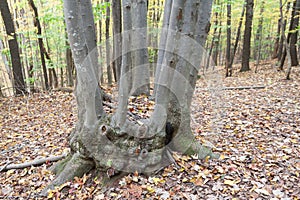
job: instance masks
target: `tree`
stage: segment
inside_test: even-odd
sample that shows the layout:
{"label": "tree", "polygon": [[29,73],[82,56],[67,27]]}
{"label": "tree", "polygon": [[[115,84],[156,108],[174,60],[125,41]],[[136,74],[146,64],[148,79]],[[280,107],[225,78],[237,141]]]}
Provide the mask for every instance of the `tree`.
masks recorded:
{"label": "tree", "polygon": [[242,66],[240,70],[240,72],[249,71],[250,69],[249,62],[250,58],[251,46],[251,37],[252,25],[253,13],[254,1],[252,0],[246,0],[246,15],[245,28],[243,44],[242,62]]}
{"label": "tree", "polygon": [[231,54],[231,1],[228,1],[227,4],[227,36],[226,53],[226,77],[232,76],[232,66],[230,66]]}
{"label": "tree", "polygon": [[120,79],[121,69],[122,58],[121,56],[122,46],[122,42],[121,33],[122,29],[121,12],[121,1],[119,0],[113,0],[112,2],[112,6],[113,26],[113,62],[114,68],[115,80],[117,83]]}
{"label": "tree", "polygon": [[238,26],[237,31],[236,37],[234,45],[232,52],[232,55],[230,57],[230,62],[228,68],[230,69],[229,71],[229,75],[232,75],[232,67],[234,59],[237,49],[240,38],[241,30],[243,19],[245,12],[245,4],[243,4],[242,11]]}
{"label": "tree", "polygon": [[257,71],[257,70],[259,63],[261,55],[261,51],[262,39],[263,26],[264,16],[263,17],[264,10],[264,6],[265,2],[263,0],[261,3],[260,16],[258,24],[258,26],[255,38],[255,44],[254,53],[254,57],[256,60],[255,74]]}
{"label": "tree", "polygon": [[298,37],[298,30],[299,22],[300,0],[296,0],[296,2],[294,2],[293,9],[293,20],[291,20],[291,31],[290,42],[291,60],[291,65],[293,66],[297,66],[299,63],[297,54],[297,50],[296,46]]}
{"label": "tree", "polygon": [[[108,84],[111,85],[112,83],[112,76],[111,67],[110,50],[111,50],[109,38],[110,36],[109,29],[110,31],[110,11],[111,7],[109,6],[107,6],[106,9],[105,27],[106,27],[105,33],[106,43],[106,60],[107,72]],[[109,0],[105,0],[106,3],[109,3]]]}
{"label": "tree", "polygon": [[131,42],[132,48],[137,50],[132,52],[132,84],[131,93],[135,96],[139,95],[144,94],[148,96],[150,95],[150,69],[148,57],[148,48],[146,48],[147,44],[147,0],[132,0],[132,7],[131,11],[132,13],[131,17],[132,27],[132,38]]}
{"label": "tree", "polygon": [[[82,12],[82,1],[66,0],[64,4],[67,27],[70,43],[74,58],[78,79],[76,93],[78,108],[78,123],[70,139],[71,153],[66,159],[57,164],[56,170],[57,176],[49,188],[71,179],[75,176],[81,176],[96,166],[105,179],[108,174],[110,178],[120,172],[128,172],[151,173],[169,164],[173,160],[170,151],[178,151],[189,154],[199,154],[199,159],[216,156],[210,149],[199,144],[192,133],[190,125],[190,108],[191,100],[197,78],[198,69],[202,58],[203,51],[202,47],[205,43],[208,31],[212,3],[210,0],[178,1],[166,0],[167,5],[171,5],[171,16],[163,18],[175,29],[168,29],[165,47],[165,58],[161,67],[161,71],[156,79],[157,85],[156,102],[153,113],[149,120],[137,122],[127,120],[127,104],[129,96],[128,80],[130,77],[129,68],[126,64],[127,52],[123,50],[123,55],[120,81],[118,107],[115,113],[111,116],[105,114],[102,108],[97,107],[96,102],[102,103],[102,99],[94,98],[97,88],[97,80],[95,71],[92,61],[95,54],[87,55],[86,40],[84,30],[88,27],[83,25]],[[122,49],[131,51],[130,47],[127,42],[130,35],[125,32],[122,38],[123,42]],[[130,1],[123,0],[123,6],[125,10],[130,8]],[[128,17],[125,12],[124,21]],[[124,31],[129,27],[124,26]]]}
{"label": "tree", "polygon": [[41,24],[39,19],[38,10],[33,1],[34,0],[28,0],[28,2],[30,6],[34,12],[35,20],[34,19],[34,24],[37,28],[38,42],[40,50],[40,54],[42,65],[43,72],[44,78],[45,89],[48,90],[50,89],[50,85],[49,85],[47,69],[46,65],[45,56],[45,47],[43,42],[42,33],[42,29]]}
{"label": "tree", "polygon": [[1,16],[2,16],[4,23],[7,35],[8,35],[8,41],[10,52],[12,64],[13,72],[14,83],[15,93],[17,95],[24,95],[26,92],[26,87],[23,76],[21,63],[19,51],[19,46],[17,40],[17,35],[15,31],[14,23],[10,11],[7,0],[1,0],[0,5]]}

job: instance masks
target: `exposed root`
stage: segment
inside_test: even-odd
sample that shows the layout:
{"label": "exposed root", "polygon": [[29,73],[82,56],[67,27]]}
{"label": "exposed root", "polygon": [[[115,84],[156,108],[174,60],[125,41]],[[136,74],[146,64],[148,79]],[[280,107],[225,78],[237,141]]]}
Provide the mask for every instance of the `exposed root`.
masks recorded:
{"label": "exposed root", "polygon": [[56,177],[51,184],[46,187],[41,193],[41,196],[46,196],[48,192],[48,190],[50,190],[54,189],[55,186],[58,186],[66,182],[67,181],[73,180],[74,177],[81,177],[86,173],[90,171],[95,165],[93,161],[85,159],[78,153],[74,153],[72,156],[72,157],[65,165],[63,169]]}

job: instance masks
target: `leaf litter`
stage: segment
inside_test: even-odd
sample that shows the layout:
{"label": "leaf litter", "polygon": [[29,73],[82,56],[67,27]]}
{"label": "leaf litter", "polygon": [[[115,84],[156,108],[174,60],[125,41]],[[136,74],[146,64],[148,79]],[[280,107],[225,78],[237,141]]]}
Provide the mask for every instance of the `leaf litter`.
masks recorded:
{"label": "leaf litter", "polygon": [[[221,155],[219,160],[198,160],[196,156],[186,156],[178,154],[174,154],[175,163],[167,167],[154,176],[148,177],[135,173],[122,178],[110,188],[105,191],[101,190],[100,181],[91,173],[64,184],[49,192],[48,199],[192,199],[269,199],[296,200],[300,198],[300,93],[300,68],[294,68],[291,82],[284,80],[284,73],[275,71],[269,64],[265,64],[259,72],[234,73],[233,77],[222,79],[223,87],[231,87],[261,85],[265,85],[265,89],[227,90],[219,89],[219,94],[214,96],[208,90],[204,90],[207,86],[207,81],[200,78],[197,84],[192,105],[192,125],[196,138],[214,148]],[[72,94],[60,92],[40,93],[24,97],[17,97],[0,99],[0,139],[0,166],[9,163],[20,163],[51,155],[60,155],[68,151],[68,137],[76,123],[76,103]],[[0,178],[0,199],[43,199],[36,196],[42,189],[54,179],[54,175],[48,170],[52,163],[46,163],[41,166],[2,172]],[[130,99],[129,111],[138,114],[143,117],[148,117],[153,108],[153,102],[144,97]]]}

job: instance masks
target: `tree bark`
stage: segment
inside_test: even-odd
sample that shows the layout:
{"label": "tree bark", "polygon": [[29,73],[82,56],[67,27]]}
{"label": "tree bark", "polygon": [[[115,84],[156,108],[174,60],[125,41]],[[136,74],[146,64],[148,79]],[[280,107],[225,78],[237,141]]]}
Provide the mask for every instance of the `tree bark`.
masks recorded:
{"label": "tree bark", "polygon": [[230,66],[231,56],[231,1],[228,1],[227,4],[227,35],[226,52],[226,77],[232,76],[232,66]]}
{"label": "tree bark", "polygon": [[257,71],[261,55],[261,47],[262,39],[263,23],[264,19],[263,15],[264,11],[264,6],[265,2],[263,0],[261,3],[260,17],[258,26],[257,31],[255,38],[255,42],[254,57],[256,60],[255,74]]}
{"label": "tree bark", "polygon": [[122,56],[122,39],[121,34],[122,30],[121,11],[121,1],[119,0],[113,0],[112,2],[112,6],[113,26],[113,62],[115,73],[115,80],[117,83],[120,79],[121,72]]}
{"label": "tree bark", "polygon": [[299,63],[297,54],[297,50],[296,46],[298,38],[298,30],[299,22],[300,0],[296,0],[293,7],[293,20],[291,20],[291,29],[290,44],[291,62],[291,66],[297,66]]}
{"label": "tree bark", "polygon": [[239,21],[239,25],[238,25],[236,37],[234,45],[232,52],[231,58],[230,60],[229,69],[233,70],[232,69],[232,67],[234,59],[234,58],[236,54],[237,49],[240,38],[241,30],[243,19],[245,12],[245,4],[243,4],[243,6],[241,16]]}
{"label": "tree bark", "polygon": [[1,0],[0,5],[1,16],[2,16],[4,23],[7,35],[8,35],[8,42],[11,56],[13,72],[14,83],[15,93],[17,95],[22,95],[26,94],[26,87],[23,76],[21,63],[19,51],[19,46],[17,40],[17,35],[15,31],[14,23],[11,15],[7,0]]}
{"label": "tree bark", "polygon": [[250,69],[249,63],[250,59],[251,45],[251,37],[252,25],[253,13],[254,1],[252,0],[246,0],[246,15],[245,28],[243,45],[242,64],[240,71],[241,72],[249,71]]}
{"label": "tree bark", "polygon": [[133,64],[132,69],[132,83],[131,94],[134,96],[138,96],[143,94],[149,96],[150,94],[150,69],[148,57],[147,38],[147,0],[132,0],[132,35],[133,39],[132,40],[132,46],[133,50],[132,55],[133,61],[132,59]]}
{"label": "tree bark", "polygon": [[37,28],[38,42],[40,51],[40,55],[42,64],[42,67],[44,78],[45,89],[48,90],[50,89],[47,70],[46,64],[45,57],[44,51],[45,53],[45,48],[43,43],[42,32],[41,24],[40,24],[38,12],[37,8],[34,3],[33,0],[28,0],[28,2],[30,6],[34,12],[35,19],[34,20],[34,24]]}
{"label": "tree bark", "polygon": [[[111,178],[121,172],[136,172],[150,174],[169,164],[173,160],[170,153],[170,149],[187,153],[191,155],[197,153],[200,160],[207,157],[216,158],[217,156],[211,152],[210,148],[200,145],[193,135],[190,126],[190,105],[200,63],[202,59],[203,47],[207,36],[212,2],[208,0],[185,1],[181,0],[177,1],[167,0],[171,2],[172,10],[169,23],[174,29],[168,31],[165,53],[169,53],[163,61],[158,85],[162,87],[169,86],[165,91],[158,88],[156,95],[156,106],[150,121],[138,122],[133,122],[126,120],[127,106],[129,90],[127,73],[129,69],[126,56],[123,57],[122,64],[119,92],[119,99],[124,105],[119,106],[113,116],[108,116],[102,112],[100,116],[96,116],[96,108],[93,96],[97,84],[92,65],[89,59],[84,59],[86,52],[84,34],[78,2],[73,0],[65,0],[64,2],[68,33],[76,67],[78,71],[77,100],[78,108],[78,123],[70,139],[71,154],[54,168],[58,175],[53,182],[44,191],[71,179],[75,176],[80,176],[87,172],[94,167],[105,177]],[[123,20],[128,20],[128,11],[132,8],[129,0],[123,0],[124,16]],[[123,39],[123,50],[131,50],[125,43],[131,38],[124,32]],[[177,96],[178,102],[174,101],[173,95]],[[129,27],[124,26],[124,31]],[[164,98],[166,94],[171,96]],[[169,104],[175,106],[170,108]]]}
{"label": "tree bark", "polygon": [[[110,6],[107,6],[106,9],[105,27],[106,28],[105,32],[106,40],[106,64],[107,74],[108,84],[111,85],[112,83],[112,74],[111,61],[110,50],[111,52],[110,39],[109,41],[110,36],[109,31],[110,33]],[[109,3],[109,0],[105,0],[105,2]]]}

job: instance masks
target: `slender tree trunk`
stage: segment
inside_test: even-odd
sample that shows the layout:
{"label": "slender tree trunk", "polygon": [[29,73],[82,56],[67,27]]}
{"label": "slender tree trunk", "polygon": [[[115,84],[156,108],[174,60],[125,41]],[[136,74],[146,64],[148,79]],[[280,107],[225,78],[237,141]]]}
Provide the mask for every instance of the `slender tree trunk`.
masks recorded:
{"label": "slender tree trunk", "polygon": [[122,30],[121,11],[121,0],[114,0],[112,1],[112,5],[113,25],[113,36],[114,34],[113,41],[113,60],[115,75],[115,80],[117,83],[120,79],[121,70],[122,58],[122,39],[121,34]]}
{"label": "slender tree trunk", "polygon": [[[284,57],[284,60],[286,55],[284,41],[285,33],[287,21],[288,20],[284,17],[279,19],[284,21],[280,21],[281,27],[281,34],[279,46],[278,55],[278,61],[280,61],[280,70],[283,70],[283,64],[281,67],[282,60]],[[287,18],[290,8],[290,3],[292,2],[287,2],[287,6],[285,15]],[[280,6],[280,12],[284,12],[282,11],[283,7],[283,4],[281,8]],[[288,37],[289,39],[289,36]]]}
{"label": "slender tree trunk", "polygon": [[261,54],[261,43],[262,39],[263,25],[264,16],[263,18],[264,9],[264,5],[265,3],[263,0],[261,3],[260,17],[258,26],[257,31],[255,38],[255,42],[254,57],[256,60],[255,74],[257,71]]}
{"label": "slender tree trunk", "polygon": [[241,66],[240,72],[242,72],[249,71],[250,69],[249,63],[250,59],[251,45],[251,37],[252,25],[253,13],[254,1],[252,0],[246,0],[246,20],[245,25],[244,40],[243,45],[242,64],[242,68]]}
{"label": "slender tree trunk", "polygon": [[[102,60],[99,67],[99,76],[101,84],[105,83],[104,82],[104,75],[103,70],[104,72],[103,66],[103,62],[104,64],[103,60]],[[102,24],[102,20],[100,17],[99,22],[99,43],[103,44],[102,43],[102,35],[103,31],[102,33],[103,28]],[[100,58],[104,58],[103,55],[103,45],[100,45],[99,51],[100,57]],[[101,2],[98,2],[98,4],[101,3],[103,3],[103,0],[99,1]]]}
{"label": "slender tree trunk", "polygon": [[[218,32],[218,26],[219,22],[218,17],[219,13],[217,12],[215,12],[214,15],[215,15],[214,30],[212,35],[213,35],[212,37],[211,46],[210,46],[208,55],[206,63],[206,68],[209,68],[211,56],[214,48],[215,48],[217,42],[216,40],[218,39],[218,35],[217,30]],[[215,3],[218,5],[218,2]],[[216,64],[215,62],[214,64]]]}
{"label": "slender tree trunk", "polygon": [[38,42],[40,51],[40,55],[41,59],[43,72],[44,76],[44,79],[45,89],[48,90],[50,89],[49,83],[47,70],[45,58],[44,51],[45,53],[45,48],[43,44],[42,31],[41,25],[39,19],[38,11],[37,8],[34,3],[33,0],[28,0],[28,2],[31,8],[33,9],[35,18],[34,20],[34,24],[37,28]]}
{"label": "slender tree trunk", "polygon": [[279,54],[279,47],[280,37],[281,23],[279,18],[278,23],[277,30],[277,34],[275,42],[273,49],[272,58],[273,59],[277,58]]}
{"label": "slender tree trunk", "polygon": [[14,23],[10,12],[7,0],[1,0],[0,3],[0,7],[1,15],[3,19],[7,35],[8,35],[8,44],[9,46],[12,63],[13,73],[14,82],[15,94],[18,95],[24,95],[26,92],[26,87],[23,76],[21,62],[19,51],[19,46],[17,40],[17,35],[15,31]]}
{"label": "slender tree trunk", "polygon": [[[111,85],[112,83],[112,72],[111,61],[110,50],[111,52],[110,39],[109,41],[110,36],[109,31],[110,33],[110,6],[107,6],[106,9],[105,28],[106,27],[105,35],[106,37],[106,66],[107,72],[108,84]],[[109,0],[105,0],[105,2],[109,3]]]}
{"label": "slender tree trunk", "polygon": [[232,76],[232,66],[230,66],[231,54],[231,1],[228,1],[227,4],[227,35],[226,52],[226,77]]}
{"label": "slender tree trunk", "polygon": [[[239,42],[240,38],[241,30],[243,19],[245,12],[245,4],[243,4],[243,6],[241,16],[239,22],[239,24],[237,30],[236,38],[234,43],[234,47],[233,48],[231,57],[229,66],[229,70],[230,68],[231,70],[232,71],[232,67],[234,59],[234,57],[235,57]],[[232,72],[231,71],[231,74],[232,76]]]}
{"label": "slender tree trunk", "polygon": [[298,38],[298,30],[299,22],[300,0],[296,0],[293,7],[293,19],[291,22],[291,29],[290,44],[291,62],[291,66],[297,66],[299,63],[297,55],[297,50],[296,46]]}

